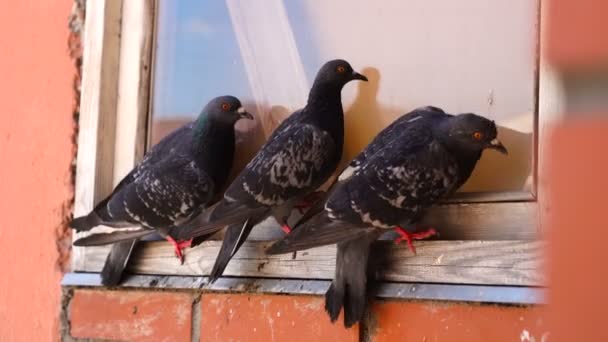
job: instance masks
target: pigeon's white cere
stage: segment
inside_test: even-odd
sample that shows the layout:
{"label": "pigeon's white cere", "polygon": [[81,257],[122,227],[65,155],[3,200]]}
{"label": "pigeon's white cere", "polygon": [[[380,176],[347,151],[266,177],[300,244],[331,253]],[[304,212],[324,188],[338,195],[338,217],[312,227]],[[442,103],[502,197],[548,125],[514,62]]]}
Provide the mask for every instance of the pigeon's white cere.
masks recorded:
{"label": "pigeon's white cere", "polygon": [[243,107],[239,107],[237,110],[238,113],[241,114],[245,113],[245,109]]}

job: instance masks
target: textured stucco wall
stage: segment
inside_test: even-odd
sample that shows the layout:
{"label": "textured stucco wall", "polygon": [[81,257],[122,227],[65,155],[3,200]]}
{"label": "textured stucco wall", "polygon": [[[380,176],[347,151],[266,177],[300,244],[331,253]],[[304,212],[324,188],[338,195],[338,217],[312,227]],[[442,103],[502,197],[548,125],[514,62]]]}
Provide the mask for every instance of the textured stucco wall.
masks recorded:
{"label": "textured stucco wall", "polygon": [[68,27],[67,22],[72,0],[22,0],[0,2],[0,176],[0,250],[2,254],[0,285],[0,341],[46,341],[57,340],[61,297],[60,281],[69,245],[63,244],[66,233],[63,220],[70,214],[72,193],[70,175],[74,147],[72,143],[74,99],[72,85],[75,69],[68,52]]}

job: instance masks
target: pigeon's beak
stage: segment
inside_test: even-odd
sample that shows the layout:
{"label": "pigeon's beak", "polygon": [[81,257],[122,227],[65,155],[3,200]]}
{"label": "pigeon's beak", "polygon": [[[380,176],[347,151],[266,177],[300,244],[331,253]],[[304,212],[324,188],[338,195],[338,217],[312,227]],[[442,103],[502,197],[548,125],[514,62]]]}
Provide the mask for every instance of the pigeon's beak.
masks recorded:
{"label": "pigeon's beak", "polygon": [[353,80],[357,80],[368,81],[368,78],[365,76],[355,71],[353,71],[352,76],[351,76]]}
{"label": "pigeon's beak", "polygon": [[251,120],[255,119],[254,118],[253,115],[246,111],[245,110],[243,107],[239,107],[237,111],[238,115],[239,113],[240,118],[245,118]]}
{"label": "pigeon's beak", "polygon": [[493,149],[497,151],[506,155],[508,155],[508,151],[507,150],[504,146],[499,140],[495,138],[489,143],[488,148]]}

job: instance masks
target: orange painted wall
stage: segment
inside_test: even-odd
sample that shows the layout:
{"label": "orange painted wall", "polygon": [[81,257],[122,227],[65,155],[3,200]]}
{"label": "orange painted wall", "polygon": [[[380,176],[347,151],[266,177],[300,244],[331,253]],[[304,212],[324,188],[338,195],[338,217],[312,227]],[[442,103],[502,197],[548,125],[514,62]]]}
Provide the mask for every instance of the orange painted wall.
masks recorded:
{"label": "orange painted wall", "polygon": [[[608,273],[606,273],[608,226],[606,219],[606,192],[608,188],[608,153],[596,153],[598,148],[605,149],[608,145],[608,120],[602,121],[569,123],[555,128],[552,141],[555,150],[551,156],[551,185],[550,192],[552,207],[547,218],[549,222],[549,272],[551,288],[549,293],[551,329],[556,341],[608,341],[608,332],[604,327],[608,302]],[[602,115],[608,118],[608,111]]]}
{"label": "orange painted wall", "polygon": [[0,250],[2,254],[0,284],[0,341],[49,341],[58,339],[58,323],[61,295],[59,283],[61,278],[60,255],[56,241],[63,233],[63,217],[69,214],[72,191],[70,183],[70,164],[74,153],[71,139],[73,127],[72,114],[74,101],[72,87],[75,70],[67,49],[68,30],[67,21],[71,5],[70,0],[21,0],[0,2],[0,216]]}
{"label": "orange painted wall", "polygon": [[554,67],[559,68],[561,72],[588,72],[592,74],[600,70],[606,71],[608,67],[608,20],[605,19],[608,12],[608,2],[600,0],[546,0],[549,11],[547,56]]}

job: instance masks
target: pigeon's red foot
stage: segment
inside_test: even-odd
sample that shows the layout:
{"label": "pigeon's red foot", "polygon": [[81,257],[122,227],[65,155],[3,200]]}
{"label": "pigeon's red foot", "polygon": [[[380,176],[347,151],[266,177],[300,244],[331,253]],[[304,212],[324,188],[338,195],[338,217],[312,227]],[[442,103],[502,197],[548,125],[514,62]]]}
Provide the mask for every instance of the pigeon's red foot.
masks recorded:
{"label": "pigeon's red foot", "polygon": [[291,231],[291,227],[287,224],[283,224],[281,227],[282,230],[287,234],[289,234]]}
{"label": "pigeon's red foot", "polygon": [[306,211],[308,209],[313,206],[316,202],[322,198],[322,196],[323,192],[319,191],[315,191],[315,192],[309,194],[302,198],[299,203],[295,204],[294,207],[296,209],[303,215]]}
{"label": "pigeon's red foot", "polygon": [[416,255],[416,250],[413,244],[413,240],[420,240],[428,238],[437,234],[436,230],[433,228],[429,228],[426,230],[421,232],[411,233],[400,227],[396,227],[394,230],[401,236],[394,240],[396,244],[397,244],[403,241],[406,241],[409,248]]}
{"label": "pigeon's red foot", "polygon": [[170,236],[166,236],[166,240],[173,245],[176,257],[179,259],[181,264],[183,264],[184,260],[183,252],[182,251],[183,249],[191,246],[193,239],[179,241],[179,242],[174,239]]}

